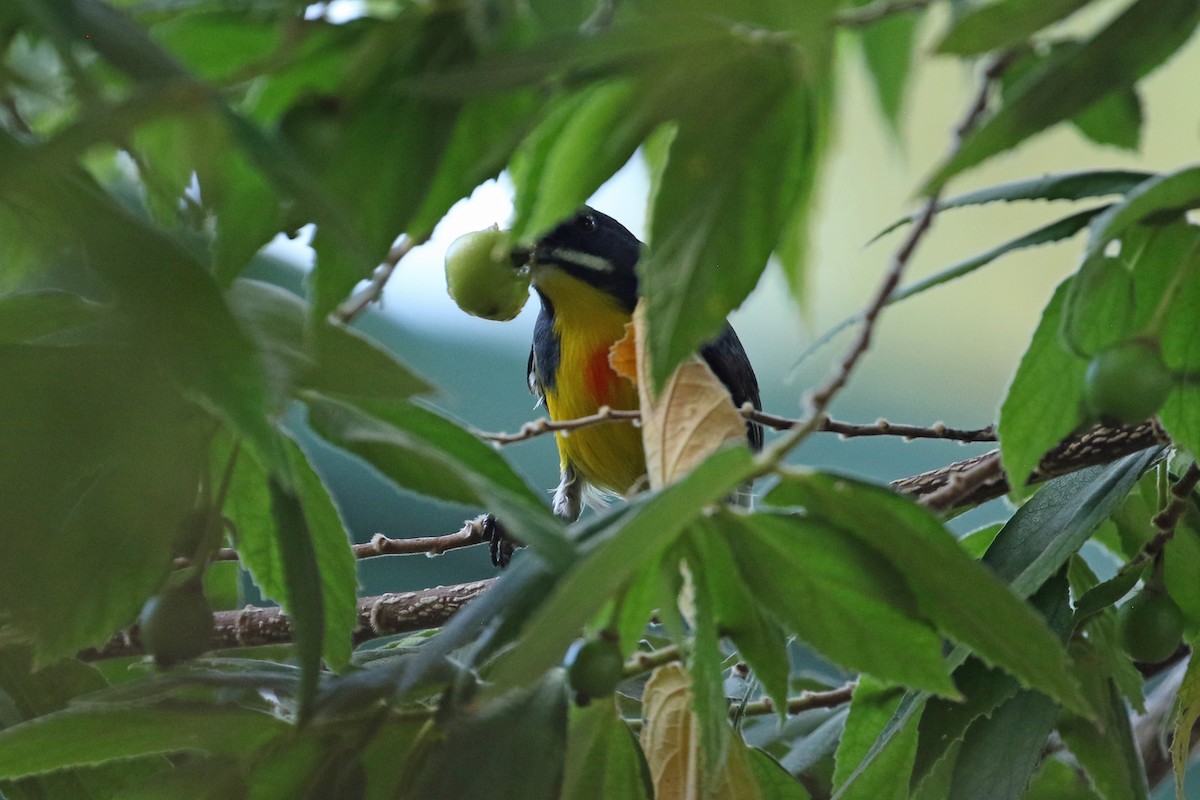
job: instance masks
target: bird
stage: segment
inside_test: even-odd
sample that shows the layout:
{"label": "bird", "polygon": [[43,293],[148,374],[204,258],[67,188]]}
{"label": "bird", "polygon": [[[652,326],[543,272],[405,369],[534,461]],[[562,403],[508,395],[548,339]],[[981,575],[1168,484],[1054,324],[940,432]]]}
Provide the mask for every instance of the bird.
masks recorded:
{"label": "bird", "polygon": [[[636,268],[645,251],[645,245],[617,220],[586,205],[528,247],[514,247],[512,255],[514,266],[529,266],[532,286],[540,302],[527,364],[528,387],[555,422],[596,414],[601,408],[637,410],[639,403],[636,385],[613,370],[609,360],[610,349],[624,334],[640,295]],[[640,431],[631,422],[619,421],[555,434],[560,461],[560,481],[553,494],[553,511],[568,522],[579,518],[584,502],[600,505],[609,497],[625,494],[645,480],[646,462]],[[699,354],[730,393],[732,403],[740,409],[747,402],[762,410],[757,376],[733,327],[727,321],[719,334],[700,348]],[[761,450],[764,432],[759,424],[747,421],[746,435],[750,448]]]}

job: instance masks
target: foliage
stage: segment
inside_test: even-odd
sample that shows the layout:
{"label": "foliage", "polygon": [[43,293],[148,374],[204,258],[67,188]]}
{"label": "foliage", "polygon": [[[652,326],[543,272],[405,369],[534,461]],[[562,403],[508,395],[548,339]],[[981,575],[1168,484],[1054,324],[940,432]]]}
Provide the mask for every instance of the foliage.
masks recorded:
{"label": "foliage", "polygon": [[[826,797],[1147,797],[1150,786],[1128,711],[1143,706],[1147,686],[1117,636],[1117,608],[1143,578],[1180,609],[1187,643],[1200,631],[1200,508],[1195,494],[1200,425],[1200,231],[1186,213],[1200,206],[1200,170],[1063,172],[938,200],[944,183],[1047,128],[1068,122],[1094,140],[1136,148],[1144,113],[1138,85],[1191,38],[1200,18],[1195,0],[946,2],[573,0],[366,1],[358,18],[339,24],[293,0],[17,0],[0,6],[0,517],[0,796],[9,798]],[[838,112],[837,59],[860,47],[876,87],[883,124],[897,128],[911,71],[933,57],[987,65],[981,104],[925,184],[929,214],[999,201],[1064,200],[1085,206],[920,282],[885,292],[873,312],[1029,247],[1088,231],[1077,271],[1051,296],[999,410],[999,451],[1018,510],[1000,527],[956,541],[939,506],[841,476],[780,466],[812,425],[782,435],[761,455],[721,448],[684,476],[568,527],[492,445],[430,405],[431,384],[350,324],[356,311],[340,305],[400,241],[421,242],[456,201],[505,169],[516,186],[513,236],[532,239],[572,212],[641,148],[654,169],[648,258],[640,265],[653,384],[660,387],[750,293],[774,254],[798,303],[805,301],[805,242],[813,195]],[[314,436],[409,491],[490,511],[528,548],[492,587],[433,634],[367,650],[346,524],[315,463]],[[260,591],[287,611],[290,644],[198,659],[168,671],[105,668],[101,649],[151,599],[203,578],[211,604],[229,606],[234,576],[213,560],[228,545]],[[1099,458],[1045,483],[1038,464],[1062,440],[1104,421],[1085,399],[1088,362],[1134,340],[1157,349],[1170,380],[1155,400],[1159,445]],[[558,663],[580,637],[615,644],[627,659],[618,694],[575,708]],[[301,297],[249,276],[256,252],[278,233],[314,223],[316,262]],[[1175,755],[1180,784],[1200,698],[1194,661],[1179,692]],[[851,694],[798,667],[797,653],[815,652],[858,681]],[[749,478],[768,478],[772,487],[754,512],[723,503]],[[1080,554],[1085,545],[1104,549],[1124,566],[1101,581]],[[937,28],[937,53],[913,62],[920,26]],[[1094,12],[1091,32],[1060,24],[1085,6]],[[925,227],[915,214],[899,221],[917,245]]]}

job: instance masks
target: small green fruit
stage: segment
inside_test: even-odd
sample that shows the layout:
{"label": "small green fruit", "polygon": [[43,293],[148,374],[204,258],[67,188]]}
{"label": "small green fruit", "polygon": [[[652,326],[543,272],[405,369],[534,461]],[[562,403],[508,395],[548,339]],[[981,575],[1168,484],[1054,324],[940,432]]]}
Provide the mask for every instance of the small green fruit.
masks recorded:
{"label": "small green fruit", "polygon": [[1184,619],[1181,610],[1167,594],[1153,590],[1143,590],[1120,608],[1118,619],[1118,630],[1122,646],[1126,653],[1136,661],[1153,664],[1164,661],[1174,653],[1178,647],[1184,630]]}
{"label": "small green fruit", "polygon": [[1174,376],[1164,363],[1156,343],[1144,340],[1131,340],[1111,347],[1096,355],[1089,364],[1085,377],[1085,398],[1090,409],[1103,419],[1130,424],[1139,423],[1155,415],[1164,403],[1172,388]]}
{"label": "small green fruit", "polygon": [[623,660],[617,640],[602,635],[596,638],[576,641],[568,651],[564,663],[567,669],[568,682],[580,700],[609,695],[614,691],[623,678]]}
{"label": "small green fruit", "polygon": [[146,602],[138,618],[141,642],[159,667],[167,668],[179,662],[194,658],[209,649],[214,628],[212,611],[200,587],[189,584],[166,589]]}
{"label": "small green fruit", "polygon": [[498,321],[512,320],[520,312],[529,296],[530,277],[528,268],[513,266],[508,232],[493,228],[462,235],[452,243],[446,254],[445,267],[448,292],[461,309],[475,316]]}

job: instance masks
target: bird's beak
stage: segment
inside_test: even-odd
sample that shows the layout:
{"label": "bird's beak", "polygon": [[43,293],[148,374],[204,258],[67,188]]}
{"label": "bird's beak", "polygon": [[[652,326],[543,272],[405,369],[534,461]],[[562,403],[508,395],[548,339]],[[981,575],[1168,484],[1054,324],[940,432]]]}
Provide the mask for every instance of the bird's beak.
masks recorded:
{"label": "bird's beak", "polygon": [[536,248],[523,245],[515,245],[511,248],[510,255],[514,268],[519,268],[531,263],[534,259],[536,254]]}

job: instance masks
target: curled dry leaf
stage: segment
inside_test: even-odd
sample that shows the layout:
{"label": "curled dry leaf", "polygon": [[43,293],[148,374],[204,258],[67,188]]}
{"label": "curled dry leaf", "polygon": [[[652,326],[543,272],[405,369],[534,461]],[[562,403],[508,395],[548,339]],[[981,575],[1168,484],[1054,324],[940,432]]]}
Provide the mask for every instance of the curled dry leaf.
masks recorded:
{"label": "curled dry leaf", "polygon": [[654,396],[647,342],[644,304],[640,300],[624,337],[613,345],[609,362],[617,373],[634,380],[638,388],[642,422],[642,433],[650,488],[656,489],[678,480],[727,441],[745,438],[745,422],[733,404],[729,392],[705,362],[697,355],[685,360],[672,375],[658,396]]}
{"label": "curled dry leaf", "polygon": [[[675,662],[655,669],[643,691],[643,724],[640,741],[649,767],[656,800],[760,800],[762,793],[755,779],[747,748],[736,737],[719,774],[706,781],[702,780],[699,724],[692,707],[691,678],[685,667]],[[705,785],[715,788],[706,792]]]}

